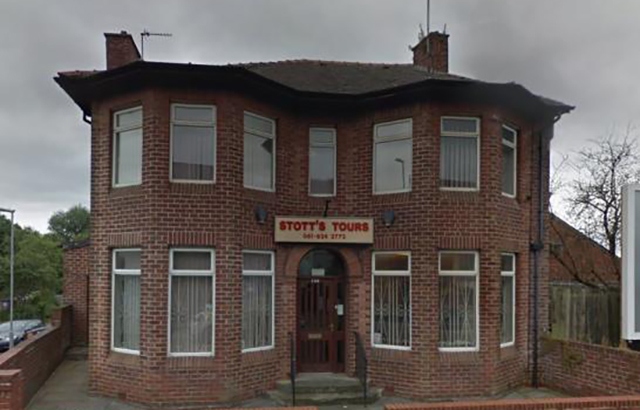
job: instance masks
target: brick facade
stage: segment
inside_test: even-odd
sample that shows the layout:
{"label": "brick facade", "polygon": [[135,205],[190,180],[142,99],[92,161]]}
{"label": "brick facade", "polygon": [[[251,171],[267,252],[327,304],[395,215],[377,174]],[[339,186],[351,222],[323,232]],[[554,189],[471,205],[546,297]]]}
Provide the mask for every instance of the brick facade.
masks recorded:
{"label": "brick facade", "polygon": [[73,306],[72,346],[88,346],[88,303],[89,269],[89,243],[87,242],[65,248],[63,255],[63,296],[64,302]]}
{"label": "brick facade", "polygon": [[[274,216],[323,216],[326,200],[308,196],[309,126],[327,126],[337,129],[337,195],[331,198],[327,215],[374,218],[374,245],[322,246],[339,252],[347,267],[346,331],[346,373],[354,373],[354,330],[367,342],[371,383],[397,395],[434,398],[492,395],[527,382],[531,356],[531,298],[532,254],[529,245],[536,241],[538,229],[539,190],[548,193],[548,143],[544,143],[540,159],[541,129],[550,126],[549,119],[532,120],[500,104],[417,100],[344,111],[325,109],[303,111],[270,99],[224,89],[175,88],[156,86],[91,100],[91,209],[92,215],[89,292],[90,388],[91,392],[152,405],[223,403],[253,397],[273,388],[277,380],[286,378],[289,367],[289,333],[296,334],[296,282],[300,260],[313,246],[274,243]],[[167,352],[169,250],[173,247],[208,247],[216,250],[215,357],[168,357]],[[439,350],[438,250],[470,250],[479,252],[479,352],[444,353]],[[412,342],[410,351],[371,348],[371,254],[379,249],[411,251]],[[172,103],[215,105],[217,114],[216,141],[216,184],[171,183],[169,179],[170,137],[169,111]],[[242,298],[241,253],[245,249],[275,250],[275,347],[269,351],[241,353],[241,324]],[[110,346],[112,249],[141,248],[141,325],[140,356],[113,352]],[[481,120],[480,151],[480,188],[478,192],[453,192],[440,190],[440,118],[447,115],[476,117]],[[372,195],[373,124],[406,118],[413,119],[413,185],[410,193]],[[277,121],[275,194],[243,188],[243,113],[249,111]],[[142,185],[122,188],[112,188],[112,112],[142,105],[143,111]],[[516,323],[514,347],[500,348],[500,259],[502,251],[516,253]],[[501,126],[506,123],[519,129],[517,157],[517,193],[514,199],[501,194]],[[540,329],[546,328],[548,253],[542,250],[540,286]],[[267,209],[267,223],[257,223],[253,215],[256,205]],[[392,226],[385,226],[380,215],[390,209],[398,215]],[[538,184],[541,163],[543,186]],[[543,208],[548,209],[545,193]]]}

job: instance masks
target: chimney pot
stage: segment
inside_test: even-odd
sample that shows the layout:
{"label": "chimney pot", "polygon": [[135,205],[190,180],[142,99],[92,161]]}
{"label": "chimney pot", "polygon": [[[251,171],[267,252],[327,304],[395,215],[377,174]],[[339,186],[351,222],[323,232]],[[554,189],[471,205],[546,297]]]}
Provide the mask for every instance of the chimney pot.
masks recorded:
{"label": "chimney pot", "polygon": [[426,68],[431,71],[444,73],[448,73],[448,34],[437,32],[430,32],[415,46],[412,48],[413,54],[413,64]]}
{"label": "chimney pot", "polygon": [[141,56],[135,43],[131,35],[125,31],[120,31],[120,33],[105,33],[106,45],[106,64],[107,70],[114,69],[141,59]]}

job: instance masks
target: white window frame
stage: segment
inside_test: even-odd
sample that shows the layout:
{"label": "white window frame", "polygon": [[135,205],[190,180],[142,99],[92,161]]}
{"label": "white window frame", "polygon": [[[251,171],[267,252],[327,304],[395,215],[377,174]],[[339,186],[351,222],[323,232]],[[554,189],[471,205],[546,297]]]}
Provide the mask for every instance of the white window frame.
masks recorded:
{"label": "white window frame", "polygon": [[[116,254],[119,252],[139,252],[142,259],[142,253],[140,248],[116,248],[118,249],[113,249],[111,254],[112,258],[111,289],[111,331],[110,344],[111,350],[115,352],[136,355],[140,355],[140,350],[136,350],[123,348],[115,347],[114,335],[115,325],[115,317],[114,313],[115,305],[115,275],[124,275],[137,276],[141,277],[141,269],[116,269]],[[141,328],[141,320],[139,325]]]}
{"label": "white window frame", "polygon": [[[479,298],[480,294],[479,283],[479,252],[468,250],[441,250],[438,255],[438,279],[443,276],[470,277],[475,275],[475,293],[476,325],[476,339],[474,347],[438,347],[438,350],[442,352],[476,352],[480,350],[480,311]],[[475,269],[472,271],[443,271],[441,269],[441,262],[442,254],[473,254],[475,259],[474,264]],[[438,281],[438,292],[440,292],[440,284]]]}
{"label": "white window frame", "polygon": [[[143,158],[144,142],[144,113],[142,105],[114,112],[112,118],[113,129],[112,142],[112,187],[117,188],[142,185]],[[135,130],[140,128],[141,132],[142,146],[140,162],[140,182],[136,183],[117,183],[116,178],[117,168],[117,139],[119,133]],[[141,121],[139,125],[122,127],[117,126],[117,120],[119,115],[130,113],[140,110],[141,114]]]}
{"label": "white window frame", "polygon": [[[176,104],[171,104],[170,115],[170,144],[169,167],[169,174],[170,182],[175,183],[204,184],[215,184],[217,171],[217,109],[215,105],[175,103]],[[201,180],[177,179],[173,177],[173,157],[174,135],[174,125],[179,125],[203,127],[213,127],[213,176],[212,180]],[[180,107],[183,108],[208,108],[212,109],[212,118],[211,122],[198,121],[176,120],[175,117],[175,109]]]}
{"label": "white window frame", "polygon": [[244,254],[256,254],[269,255],[271,259],[271,271],[244,270],[242,266],[242,272],[243,280],[245,276],[264,276],[271,277],[272,290],[271,288],[272,295],[271,300],[272,305],[271,326],[271,344],[267,346],[263,346],[251,348],[242,349],[242,353],[247,353],[268,350],[274,349],[275,345],[275,308],[276,310],[275,301],[275,252],[262,250],[243,250],[242,253],[244,259]]}
{"label": "white window frame", "polygon": [[[169,357],[215,357],[215,351],[216,306],[216,282],[215,249],[209,248],[196,248],[180,247],[170,249],[169,268],[168,301],[167,344],[167,352]],[[212,279],[212,341],[211,352],[171,352],[171,316],[172,276],[185,276],[189,277],[196,276],[206,277],[210,276]],[[174,255],[177,252],[209,252],[211,259],[211,268],[209,271],[199,270],[177,270],[173,269]]]}
{"label": "white window frame", "polygon": [[502,138],[502,145],[513,149],[514,153],[513,176],[513,194],[507,193],[503,191],[502,192],[503,195],[510,198],[515,198],[517,195],[517,162],[518,152],[517,147],[518,135],[518,131],[514,128],[504,124],[503,123],[502,128],[512,133],[515,141],[511,142]]}
{"label": "white window frame", "polygon": [[[511,258],[512,262],[512,270],[508,271],[503,271],[501,266],[501,277],[512,277],[512,316],[511,320],[512,324],[512,339],[508,342],[501,342],[500,346],[503,348],[506,347],[512,346],[515,344],[516,330],[516,306],[517,308],[516,299],[516,254],[506,252],[501,254],[501,258],[507,256]],[[501,293],[502,291],[502,283],[501,285]],[[502,328],[501,330],[501,336],[502,334]]]}
{"label": "white window frame", "polygon": [[[243,186],[245,188],[268,192],[276,192],[276,168],[277,152],[276,148],[277,138],[276,120],[256,114],[248,111],[244,111],[243,114],[243,167]],[[268,138],[272,139],[273,150],[272,173],[272,180],[271,187],[269,188],[258,187],[244,184],[244,162],[246,159],[244,156],[244,152],[245,134],[249,133],[263,138]],[[273,134],[266,133],[258,130],[247,128],[244,120],[245,116],[252,116],[252,117],[270,122],[273,126]]]}
{"label": "white window frame", "polygon": [[[412,299],[412,286],[411,269],[412,263],[410,251],[372,251],[371,269],[372,273],[371,278],[371,322],[370,326],[371,340],[371,346],[377,348],[395,350],[410,351],[412,348],[412,318],[413,314]],[[408,346],[402,346],[383,344],[376,344],[374,336],[375,324],[375,276],[398,276],[409,277],[409,342]],[[408,256],[408,265],[409,269],[406,271],[383,271],[377,272],[375,264],[375,257],[382,254],[398,254]]]}
{"label": "white window frame", "polygon": [[[309,160],[308,190],[309,196],[316,197],[332,197],[336,196],[337,188],[337,132],[335,128],[321,127],[310,127],[309,132],[309,152],[308,156]],[[333,164],[333,192],[330,194],[314,194],[311,190],[311,150],[314,148],[333,148],[334,159]],[[331,144],[315,143],[312,142],[311,136],[314,130],[317,130],[327,132],[331,132],[333,136],[333,140]]]}
{"label": "white window frame", "polygon": [[[403,193],[412,191],[413,169],[413,119],[411,117],[402,119],[374,124],[373,141],[373,154],[372,185],[372,191],[374,195],[381,195]],[[410,148],[411,168],[407,174],[408,182],[408,186],[404,189],[385,191],[376,191],[376,187],[377,147],[378,143],[383,143],[406,140],[411,141]],[[408,136],[401,134],[384,137],[378,137],[378,128],[385,126],[404,123],[404,122],[408,122],[412,131]]]}
{"label": "white window frame", "polygon": [[[477,138],[477,153],[476,188],[452,187],[441,186],[440,174],[443,164],[440,163],[439,173],[438,177],[440,190],[445,191],[473,192],[477,192],[480,190],[481,148],[481,121],[479,117],[459,116],[442,116],[440,123],[440,140],[443,137],[456,137]],[[464,132],[458,132],[444,131],[443,126],[444,120],[448,120],[446,119],[473,120],[477,123],[477,132],[472,133]],[[441,150],[441,140],[439,148]]]}

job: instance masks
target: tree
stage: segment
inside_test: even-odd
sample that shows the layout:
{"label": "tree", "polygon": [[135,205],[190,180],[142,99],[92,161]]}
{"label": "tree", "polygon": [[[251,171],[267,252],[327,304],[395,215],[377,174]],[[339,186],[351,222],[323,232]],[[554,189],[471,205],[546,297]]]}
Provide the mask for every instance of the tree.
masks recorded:
{"label": "tree", "polygon": [[69,245],[89,238],[90,214],[88,209],[81,205],[76,205],[65,211],[57,211],[51,216],[48,222],[49,230],[56,239],[63,245]]}
{"label": "tree", "polygon": [[575,225],[586,234],[607,248],[612,255],[616,255],[619,249],[622,221],[621,202],[621,190],[623,186],[640,180],[640,165],[638,161],[640,157],[636,141],[631,136],[631,130],[629,127],[623,137],[617,137],[612,134],[592,142],[592,145],[579,151],[577,159],[571,162],[571,168],[576,174],[574,181],[569,185],[567,202],[571,209],[570,217]]}

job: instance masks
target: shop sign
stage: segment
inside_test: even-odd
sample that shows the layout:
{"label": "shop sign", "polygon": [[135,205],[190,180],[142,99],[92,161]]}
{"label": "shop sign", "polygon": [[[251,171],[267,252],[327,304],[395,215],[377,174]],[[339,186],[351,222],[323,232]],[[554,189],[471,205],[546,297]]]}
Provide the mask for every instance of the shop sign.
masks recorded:
{"label": "shop sign", "polygon": [[275,242],[335,243],[356,243],[369,244],[373,243],[373,219],[361,218],[324,218],[302,217],[275,217]]}

